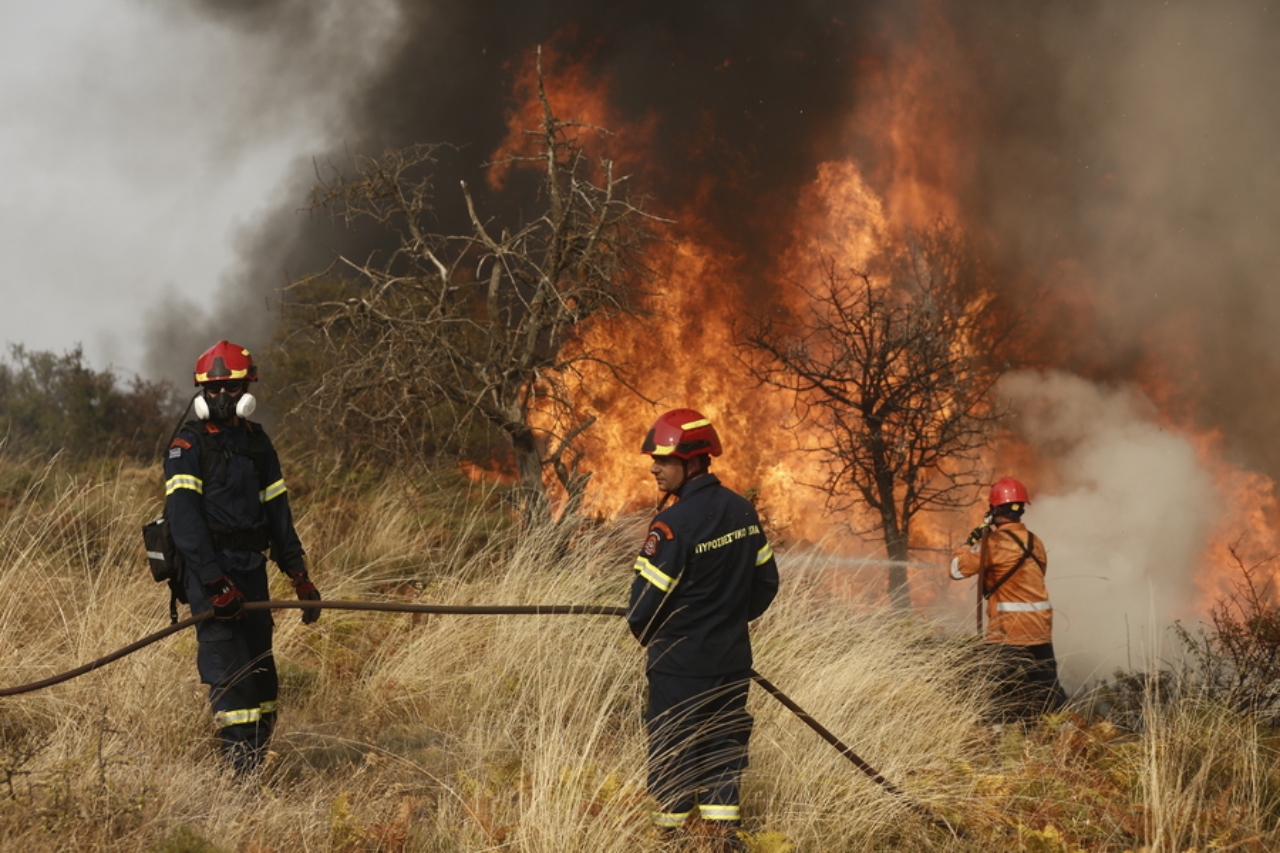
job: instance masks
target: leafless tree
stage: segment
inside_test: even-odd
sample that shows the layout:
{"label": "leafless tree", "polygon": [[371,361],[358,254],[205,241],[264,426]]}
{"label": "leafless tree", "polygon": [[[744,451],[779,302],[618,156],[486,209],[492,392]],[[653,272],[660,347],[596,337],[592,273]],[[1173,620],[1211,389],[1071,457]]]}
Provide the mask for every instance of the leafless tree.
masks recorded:
{"label": "leafless tree", "polygon": [[465,182],[460,186],[470,227],[457,234],[439,234],[430,179],[442,146],[418,145],[355,162],[347,174],[337,170],[314,191],[313,208],[329,211],[352,226],[364,224],[395,235],[395,249],[362,257],[340,256],[332,269],[297,284],[294,310],[310,312],[302,328],[323,367],[317,371],[300,408],[336,430],[352,430],[391,452],[442,446],[441,436],[457,438],[486,427],[498,430],[509,443],[518,470],[522,505],[528,513],[546,506],[543,473],[549,470],[568,493],[570,510],[580,501],[587,477],[579,468],[576,441],[591,424],[568,405],[584,362],[603,364],[623,382],[619,367],[583,343],[579,334],[588,319],[637,313],[651,273],[643,253],[654,235],[653,220],[627,193],[627,177],[615,175],[612,161],[589,159],[582,139],[589,126],[556,117],[549,102],[538,67],[541,126],[525,133],[534,152],[514,155],[497,166],[538,169],[540,190],[534,214],[507,228],[482,214]]}
{"label": "leafless tree", "polygon": [[910,236],[883,259],[881,274],[841,270],[827,261],[817,287],[801,287],[805,306],[793,319],[757,319],[745,329],[740,341],[756,379],[794,393],[798,410],[823,438],[813,450],[822,459],[828,511],[842,512],[861,499],[878,519],[876,526],[856,531],[863,535],[879,529],[889,557],[888,593],[895,607],[910,607],[906,567],[913,520],[924,511],[968,505],[982,476],[979,457],[997,417],[991,390],[1000,373],[995,355],[1008,330],[998,326],[990,293],[983,288],[974,256],[958,230],[940,223],[925,232]]}

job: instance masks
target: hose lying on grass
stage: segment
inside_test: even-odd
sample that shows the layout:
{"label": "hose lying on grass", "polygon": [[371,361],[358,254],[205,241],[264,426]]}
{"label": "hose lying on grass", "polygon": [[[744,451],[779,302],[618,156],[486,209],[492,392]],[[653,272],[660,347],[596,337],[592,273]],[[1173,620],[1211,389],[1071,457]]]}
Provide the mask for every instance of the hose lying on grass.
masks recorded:
{"label": "hose lying on grass", "polygon": [[[244,610],[297,609],[315,608],[362,611],[433,614],[505,615],[592,615],[625,616],[626,608],[616,606],[594,605],[438,605],[395,602],[321,601],[270,601],[245,602]],[[908,799],[903,791],[887,780],[832,733],[813,718],[778,688],[753,669],[750,676],[767,692],[835,748],[871,780],[891,794],[902,799],[906,805],[929,822],[954,834],[957,830],[922,806]],[[75,668],[38,681],[0,689],[0,698],[32,692],[70,680],[128,655],[169,636],[213,617],[212,610],[179,621],[104,656]]]}

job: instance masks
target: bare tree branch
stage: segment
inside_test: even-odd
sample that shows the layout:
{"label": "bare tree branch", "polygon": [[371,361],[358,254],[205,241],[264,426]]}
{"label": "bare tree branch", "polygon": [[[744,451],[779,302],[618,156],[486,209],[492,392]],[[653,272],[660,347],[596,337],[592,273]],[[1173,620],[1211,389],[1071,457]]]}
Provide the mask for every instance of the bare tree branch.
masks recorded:
{"label": "bare tree branch", "polygon": [[941,222],[928,232],[910,236],[883,259],[883,274],[841,270],[826,262],[818,287],[799,287],[805,307],[793,320],[755,319],[739,338],[756,380],[793,393],[800,417],[816,425],[825,441],[813,450],[823,462],[828,511],[842,512],[859,500],[873,510],[891,562],[888,592],[897,606],[909,606],[906,570],[912,523],[920,513],[965,505],[983,476],[981,452],[1000,413],[993,408],[993,387],[1000,374],[994,356],[1003,338],[992,312],[992,297],[983,287],[961,236]]}
{"label": "bare tree branch", "polygon": [[324,366],[298,408],[318,421],[358,432],[371,446],[392,455],[464,446],[478,429],[493,429],[505,437],[514,455],[528,513],[546,506],[543,472],[550,471],[576,506],[587,479],[578,473],[575,443],[592,423],[568,405],[583,377],[576,364],[603,360],[614,375],[625,372],[602,353],[584,350],[578,333],[588,320],[635,314],[651,273],[643,258],[656,220],[625,194],[626,178],[615,175],[611,161],[591,162],[581,146],[578,123],[562,121],[553,112],[538,65],[540,126],[530,134],[537,151],[511,160],[540,166],[542,207],[529,220],[508,229],[484,215],[465,182],[460,185],[470,230],[459,234],[442,234],[435,221],[430,177],[439,147],[420,145],[354,161],[349,172],[334,170],[313,193],[313,209],[327,211],[349,227],[371,224],[395,237],[394,248],[362,257],[339,257],[329,270],[295,283],[293,310],[307,315],[299,331],[322,350]]}

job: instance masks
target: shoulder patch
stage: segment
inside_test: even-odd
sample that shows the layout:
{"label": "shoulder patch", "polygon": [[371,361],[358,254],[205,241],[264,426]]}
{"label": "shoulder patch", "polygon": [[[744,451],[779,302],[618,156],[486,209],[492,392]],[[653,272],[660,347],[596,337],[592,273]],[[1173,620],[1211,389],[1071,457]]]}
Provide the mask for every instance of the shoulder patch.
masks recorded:
{"label": "shoulder patch", "polygon": [[170,443],[170,448],[179,448],[179,454],[175,454],[171,453],[170,456],[180,455],[180,450],[186,450],[191,449],[192,446],[190,442],[181,437],[177,437]]}
{"label": "shoulder patch", "polygon": [[642,550],[642,554],[647,557],[651,557],[655,555],[661,546],[664,539],[673,539],[674,535],[669,526],[662,522],[655,522],[652,526],[647,536]]}

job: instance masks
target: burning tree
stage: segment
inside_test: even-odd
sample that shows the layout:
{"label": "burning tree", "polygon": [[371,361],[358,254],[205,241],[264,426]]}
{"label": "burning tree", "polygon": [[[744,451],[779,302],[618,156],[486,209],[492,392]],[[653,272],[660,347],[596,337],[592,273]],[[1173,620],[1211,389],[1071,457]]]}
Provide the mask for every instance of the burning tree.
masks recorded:
{"label": "burning tree", "polygon": [[753,374],[760,382],[793,392],[801,419],[812,423],[823,438],[811,450],[822,458],[828,512],[846,512],[860,498],[879,520],[858,534],[880,530],[889,557],[888,592],[895,607],[910,607],[906,566],[913,522],[920,512],[969,505],[981,477],[981,453],[997,415],[991,394],[999,373],[994,355],[1011,327],[997,325],[992,297],[981,287],[981,270],[968,243],[954,228],[942,224],[910,237],[886,257],[881,275],[841,270],[827,261],[817,288],[800,287],[805,307],[791,320],[755,320],[741,338]]}
{"label": "burning tree", "polygon": [[580,143],[583,123],[560,120],[551,110],[539,68],[537,94],[541,108],[541,127],[525,133],[537,144],[535,154],[513,156],[493,166],[535,166],[541,175],[536,213],[522,224],[504,228],[482,215],[465,181],[461,188],[470,229],[458,234],[438,233],[432,198],[431,173],[441,146],[419,145],[354,162],[353,175],[338,173],[317,188],[312,206],[332,212],[350,225],[368,221],[396,236],[393,250],[361,257],[340,256],[332,269],[294,285],[298,297],[291,310],[308,313],[301,330],[324,369],[308,372],[316,377],[299,407],[332,430],[353,431],[386,452],[401,453],[448,447],[478,425],[498,430],[514,453],[525,514],[547,507],[543,476],[548,467],[567,492],[569,510],[579,503],[587,477],[578,470],[575,440],[592,424],[569,406],[571,389],[583,380],[579,368],[586,362],[602,363],[615,378],[619,368],[583,344],[578,333],[589,319],[638,313],[636,299],[650,275],[642,256],[654,221],[625,193],[627,178],[614,174],[612,161],[591,162]]}

